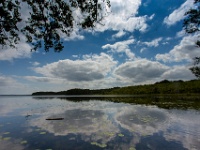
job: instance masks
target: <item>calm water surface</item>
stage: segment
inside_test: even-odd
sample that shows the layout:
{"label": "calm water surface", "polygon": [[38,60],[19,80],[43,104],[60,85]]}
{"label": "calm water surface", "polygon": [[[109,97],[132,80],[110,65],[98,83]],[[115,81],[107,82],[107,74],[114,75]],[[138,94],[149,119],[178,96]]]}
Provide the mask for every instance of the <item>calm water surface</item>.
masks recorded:
{"label": "calm water surface", "polygon": [[[111,102],[107,101],[101,101],[97,98],[93,100],[74,102],[66,99],[52,98],[43,98],[41,99],[29,96],[2,96],[0,99],[0,149],[3,150],[83,150],[101,149],[114,150],[146,150],[150,149],[155,150],[163,150],[167,149],[172,150],[196,150],[200,149],[200,110],[195,110],[162,109],[155,106],[150,106]],[[64,118],[64,120],[45,120],[49,118]]]}

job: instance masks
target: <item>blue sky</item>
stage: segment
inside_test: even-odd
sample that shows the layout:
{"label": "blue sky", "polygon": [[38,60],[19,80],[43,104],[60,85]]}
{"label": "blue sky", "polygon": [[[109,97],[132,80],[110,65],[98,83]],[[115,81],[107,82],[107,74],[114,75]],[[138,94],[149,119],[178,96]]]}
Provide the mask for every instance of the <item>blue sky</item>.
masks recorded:
{"label": "blue sky", "polygon": [[[194,45],[198,35],[189,35],[185,33],[182,26],[185,12],[193,6],[193,0],[164,0],[160,1],[156,0],[111,0],[111,8],[107,10],[107,14],[102,21],[103,25],[99,24],[92,30],[82,30],[77,27],[75,27],[71,37],[67,37],[61,33],[64,43],[65,48],[62,52],[58,53],[51,51],[46,53],[43,49],[34,52],[30,52],[31,46],[24,42],[23,36],[21,36],[22,41],[17,45],[17,49],[12,49],[8,47],[1,48],[0,59],[0,94],[30,94],[37,91],[61,91],[73,88],[86,88],[93,89],[106,88],[145,84],[149,84],[166,79],[171,80],[190,80],[196,77],[188,70],[192,65],[192,58],[199,55],[199,49]],[[79,15],[78,11],[74,11],[74,15]]]}

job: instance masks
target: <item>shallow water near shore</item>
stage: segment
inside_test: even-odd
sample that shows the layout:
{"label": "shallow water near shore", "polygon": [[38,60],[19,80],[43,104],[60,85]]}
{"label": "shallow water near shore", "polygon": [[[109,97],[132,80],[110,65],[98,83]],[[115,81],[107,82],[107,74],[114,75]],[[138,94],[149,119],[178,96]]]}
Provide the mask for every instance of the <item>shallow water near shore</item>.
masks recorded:
{"label": "shallow water near shore", "polygon": [[[37,150],[69,150],[73,149],[86,150],[107,149],[116,150],[120,149],[125,150],[139,150],[150,149],[159,150],[176,149],[183,150],[188,149],[198,150],[200,146],[200,110],[191,108],[185,109],[180,109],[176,107],[162,108],[157,105],[150,105],[131,103],[123,103],[122,101],[131,101],[125,97],[121,98],[120,101],[115,101],[105,97],[103,100],[98,97],[87,99],[80,97],[76,98],[75,100],[68,97],[43,97],[21,96],[0,96],[0,149],[3,150]],[[169,105],[168,101],[164,103],[163,104]],[[56,118],[64,118],[60,120],[56,120]]]}

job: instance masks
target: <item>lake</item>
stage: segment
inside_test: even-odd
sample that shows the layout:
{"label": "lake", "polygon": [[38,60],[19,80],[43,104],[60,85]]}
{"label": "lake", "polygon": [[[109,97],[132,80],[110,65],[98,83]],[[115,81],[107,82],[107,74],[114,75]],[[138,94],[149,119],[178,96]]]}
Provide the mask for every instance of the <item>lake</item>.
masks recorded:
{"label": "lake", "polygon": [[[80,97],[74,99],[69,97],[55,97],[51,96],[47,97],[17,96],[0,96],[0,149],[3,150],[83,150],[103,149],[110,150],[166,150],[198,150],[200,147],[200,109],[176,107],[171,107],[163,108],[156,105],[129,103],[123,103],[122,101],[126,101],[126,97],[119,98],[121,101],[111,101],[109,97],[104,99],[97,97],[87,99]],[[161,104],[166,105],[172,104],[167,102]],[[137,99],[136,97],[131,99]]]}

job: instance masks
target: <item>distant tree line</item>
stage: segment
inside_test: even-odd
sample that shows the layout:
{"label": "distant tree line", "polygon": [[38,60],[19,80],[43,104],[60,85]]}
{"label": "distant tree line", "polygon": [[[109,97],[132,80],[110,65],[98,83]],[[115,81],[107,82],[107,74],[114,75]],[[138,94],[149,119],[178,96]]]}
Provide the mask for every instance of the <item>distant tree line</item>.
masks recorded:
{"label": "distant tree line", "polygon": [[94,90],[86,89],[71,89],[66,91],[56,92],[36,92],[31,95],[129,95],[148,94],[182,94],[195,93],[200,94],[200,80],[196,80],[186,81],[185,82],[181,80],[177,81],[172,81],[164,80],[162,81],[154,83],[156,84],[144,85],[133,86],[123,87],[117,87],[106,89],[98,89]]}
{"label": "distant tree line", "polygon": [[103,89],[97,89],[93,90],[87,89],[81,89],[77,88],[68,90],[67,91],[53,92],[36,92],[31,95],[99,95],[97,94],[102,95],[107,94],[114,90],[114,89],[118,89],[120,87],[113,87],[115,88]]}

